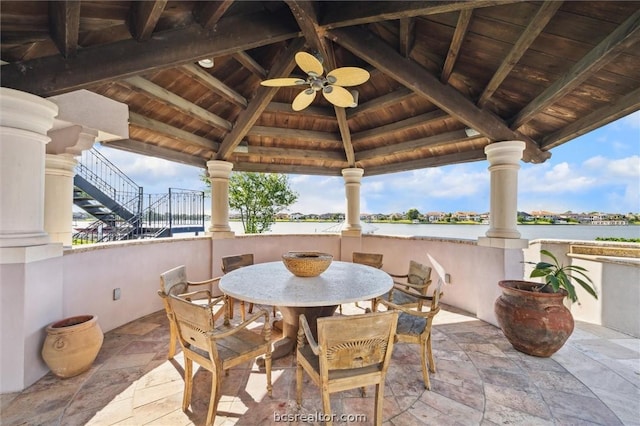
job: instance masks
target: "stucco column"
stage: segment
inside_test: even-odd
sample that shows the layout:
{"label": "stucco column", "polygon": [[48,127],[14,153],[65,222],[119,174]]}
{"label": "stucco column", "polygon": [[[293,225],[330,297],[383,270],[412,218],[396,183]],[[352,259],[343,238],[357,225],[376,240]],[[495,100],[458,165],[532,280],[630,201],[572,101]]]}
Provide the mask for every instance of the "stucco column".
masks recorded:
{"label": "stucco column", "polygon": [[77,161],[69,154],[53,155],[55,154],[46,154],[45,183],[45,209],[44,226],[52,241],[62,243],[64,247],[71,247],[72,243],[73,187],[73,179],[75,175],[75,168]]}
{"label": "stucco column", "polygon": [[[517,180],[520,160],[526,144],[521,141],[505,141],[490,144],[485,147],[485,152],[490,165],[490,227],[486,234],[486,238],[479,239],[480,244],[508,248],[521,248],[526,246],[526,240],[520,240],[520,234],[517,228]],[[504,240],[515,240],[505,242]]]}
{"label": "stucco column", "polygon": [[0,206],[0,247],[22,247],[46,244],[50,241],[44,229],[44,188],[45,146],[50,140],[46,132],[52,127],[54,118],[58,112],[58,108],[54,103],[30,94],[2,87],[0,94],[1,98],[0,131]]}
{"label": "stucco column", "polygon": [[211,184],[211,225],[208,231],[212,233],[213,238],[227,238],[235,236],[229,225],[229,178],[233,165],[232,163],[218,160],[212,160],[207,162],[208,172]]}
{"label": "stucco column", "polygon": [[345,192],[347,204],[347,210],[346,225],[342,232],[342,235],[351,236],[361,236],[360,213],[360,192],[361,180],[364,173],[364,170],[360,168],[349,168],[341,170],[345,183]]}

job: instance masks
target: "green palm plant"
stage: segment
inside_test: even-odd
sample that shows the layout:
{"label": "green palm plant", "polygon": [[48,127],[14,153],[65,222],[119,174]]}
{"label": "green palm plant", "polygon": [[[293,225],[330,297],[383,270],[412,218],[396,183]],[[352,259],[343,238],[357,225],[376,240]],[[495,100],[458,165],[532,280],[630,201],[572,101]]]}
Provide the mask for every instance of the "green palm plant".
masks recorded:
{"label": "green palm plant", "polygon": [[545,283],[536,289],[536,291],[543,291],[547,286],[551,287],[553,293],[558,293],[561,287],[566,290],[569,298],[572,302],[577,302],[578,299],[573,281],[577,283],[596,299],[598,297],[593,286],[593,282],[587,274],[585,268],[575,265],[561,265],[556,257],[550,252],[544,249],[539,252],[550,258],[554,263],[550,263],[542,261],[537,263],[533,262],[525,262],[536,266],[534,266],[529,278],[535,278],[544,277]]}

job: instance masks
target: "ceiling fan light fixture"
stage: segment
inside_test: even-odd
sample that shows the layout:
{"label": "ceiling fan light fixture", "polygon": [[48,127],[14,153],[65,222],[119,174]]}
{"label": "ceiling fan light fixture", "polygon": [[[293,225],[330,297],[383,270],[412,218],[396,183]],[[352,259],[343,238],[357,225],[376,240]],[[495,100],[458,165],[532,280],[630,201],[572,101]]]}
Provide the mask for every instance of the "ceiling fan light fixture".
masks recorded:
{"label": "ceiling fan light fixture", "polygon": [[358,106],[359,94],[360,93],[356,90],[351,90],[350,92],[353,98],[353,103],[348,107],[354,108]]}
{"label": "ceiling fan light fixture", "polygon": [[206,68],[213,68],[214,66],[214,59],[212,58],[204,58],[206,59],[199,60],[198,63],[201,67]]}

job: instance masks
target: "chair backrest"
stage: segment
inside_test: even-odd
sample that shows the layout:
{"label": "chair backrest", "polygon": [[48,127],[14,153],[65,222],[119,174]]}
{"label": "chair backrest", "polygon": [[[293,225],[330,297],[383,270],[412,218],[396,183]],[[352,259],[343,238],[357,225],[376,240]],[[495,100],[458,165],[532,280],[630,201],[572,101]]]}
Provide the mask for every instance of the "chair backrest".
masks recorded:
{"label": "chair backrest", "polygon": [[407,282],[411,284],[420,285],[426,286],[422,289],[421,294],[426,296],[427,286],[430,280],[432,268],[418,262],[411,260],[409,265],[409,269],[407,278]]}
{"label": "chair backrest", "polygon": [[226,256],[222,258],[222,270],[225,274],[241,267],[252,265],[254,264],[254,254],[242,254],[240,255],[236,255]]}
{"label": "chair backrest", "polygon": [[160,289],[165,295],[174,294],[175,295],[184,293],[188,291],[186,272],[186,268],[183,264],[165,272],[160,275]]}
{"label": "chair backrest", "polygon": [[378,269],[382,268],[383,262],[383,254],[375,253],[353,252],[352,257],[352,262],[355,263],[367,265]]}
{"label": "chair backrest", "polygon": [[211,360],[217,358],[217,350],[210,337],[215,328],[214,318],[211,313],[210,307],[206,305],[199,305],[188,301],[176,295],[173,294],[168,297],[168,301],[174,316],[178,331],[178,335],[184,350],[195,347],[209,353]]}
{"label": "chair backrest", "polygon": [[320,368],[324,374],[331,370],[353,369],[382,364],[381,369],[386,370],[390,359],[397,325],[398,313],[393,311],[369,313],[361,315],[326,317],[318,318],[317,322],[318,332],[318,342],[322,349],[320,360]]}

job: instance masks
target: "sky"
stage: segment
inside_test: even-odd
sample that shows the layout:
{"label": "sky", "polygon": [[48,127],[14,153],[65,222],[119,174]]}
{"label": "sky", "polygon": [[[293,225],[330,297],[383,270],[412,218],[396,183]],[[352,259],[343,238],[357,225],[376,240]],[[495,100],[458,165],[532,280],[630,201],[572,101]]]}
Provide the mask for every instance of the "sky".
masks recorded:
{"label": "sky", "polygon": [[[541,164],[521,163],[518,179],[518,210],[527,212],[544,210],[556,213],[572,212],[640,213],[640,110],[551,150],[552,158]],[[401,213],[413,208],[422,213],[463,211],[481,213],[489,211],[489,173],[487,160],[472,163],[439,167],[369,177],[363,176],[361,188],[361,213]],[[96,145],[97,149],[149,194],[166,193],[169,187],[198,190],[206,188],[199,178],[203,169]],[[343,177],[288,175],[290,187],[298,194],[298,201],[287,209],[289,213],[317,214],[346,211]],[[210,211],[209,202],[205,210]]]}

